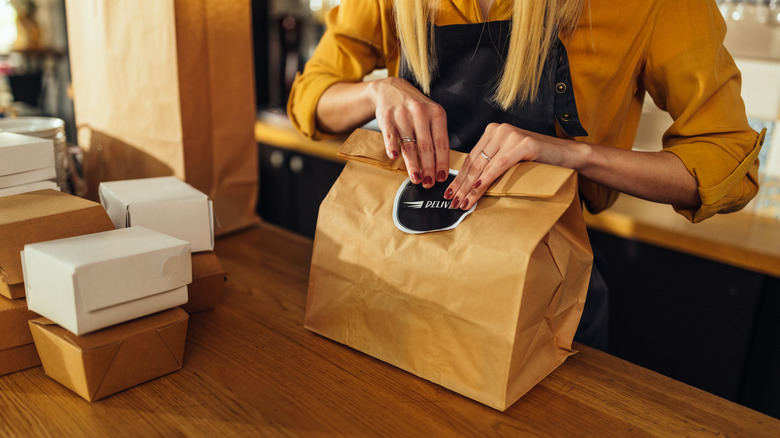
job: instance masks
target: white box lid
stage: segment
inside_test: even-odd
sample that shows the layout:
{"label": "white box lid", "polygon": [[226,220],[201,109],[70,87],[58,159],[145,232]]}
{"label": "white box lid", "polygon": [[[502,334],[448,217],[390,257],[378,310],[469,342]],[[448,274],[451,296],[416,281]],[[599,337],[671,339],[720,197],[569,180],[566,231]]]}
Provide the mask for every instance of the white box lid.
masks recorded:
{"label": "white box lid", "polygon": [[52,140],[18,134],[7,132],[0,132],[0,175],[9,175],[44,168],[51,168],[55,167],[54,148]]}
{"label": "white box lid", "polygon": [[[184,286],[192,281],[190,246],[188,242],[142,227],[132,227],[121,229],[26,245],[23,254],[28,303],[39,300],[43,294],[58,292],[39,288],[52,289],[60,281],[64,288],[70,279],[77,306],[87,311],[94,311],[129,302]],[[55,278],[60,271],[71,278]]]}
{"label": "white box lid", "polygon": [[105,182],[101,182],[99,189],[100,200],[117,228],[132,226],[143,226],[190,242],[192,252],[211,251],[214,245],[213,220],[213,206],[207,195],[174,176]]}

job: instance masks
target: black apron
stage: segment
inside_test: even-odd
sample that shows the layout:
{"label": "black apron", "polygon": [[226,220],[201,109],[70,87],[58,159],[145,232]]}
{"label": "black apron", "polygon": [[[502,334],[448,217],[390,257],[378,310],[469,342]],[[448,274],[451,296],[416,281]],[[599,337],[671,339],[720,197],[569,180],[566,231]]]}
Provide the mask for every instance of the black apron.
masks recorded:
{"label": "black apron", "polygon": [[[509,45],[511,21],[490,21],[492,22],[443,26],[433,26],[436,69],[432,76],[430,98],[446,110],[450,145],[452,149],[467,153],[471,151],[489,123],[507,123],[520,128],[550,136],[556,136],[556,122],[568,136],[588,136],[578,117],[566,50],[561,41],[556,39],[543,70],[537,97],[534,101],[515,105],[506,111],[495,105],[492,99]],[[574,340],[606,351],[608,310],[606,285],[594,262],[585,308]],[[402,58],[399,76],[420,87]]]}

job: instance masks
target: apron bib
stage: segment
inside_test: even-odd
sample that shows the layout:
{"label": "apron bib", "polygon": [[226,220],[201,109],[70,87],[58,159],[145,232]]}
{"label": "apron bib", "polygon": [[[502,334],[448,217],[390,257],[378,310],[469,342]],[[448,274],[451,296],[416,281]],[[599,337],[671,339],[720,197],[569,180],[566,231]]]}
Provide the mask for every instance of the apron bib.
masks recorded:
{"label": "apron bib", "polygon": [[[468,153],[477,142],[489,123],[507,123],[520,128],[546,135],[556,136],[556,121],[568,136],[588,136],[578,117],[566,50],[561,41],[556,39],[544,68],[540,81],[538,93],[534,101],[516,105],[506,111],[497,106],[491,99],[508,50],[511,21],[491,21],[493,22],[439,26],[433,28],[435,45],[436,69],[431,84],[430,98],[444,108],[447,118],[451,149]],[[399,75],[419,88],[406,63],[402,60]]]}
{"label": "apron bib", "polygon": [[[491,21],[493,22],[440,26],[433,26],[436,66],[431,85],[430,98],[442,106],[447,115],[447,125],[451,149],[467,153],[471,151],[489,123],[505,123],[544,135],[556,136],[556,122],[565,134],[571,137],[588,135],[581,124],[577,111],[568,58],[563,43],[556,39],[541,75],[537,96],[534,101],[516,105],[505,111],[492,102],[492,96],[507,53],[511,21]],[[606,351],[608,334],[608,287],[594,262],[584,310],[575,337],[575,341]],[[398,75],[420,88],[403,58]]]}

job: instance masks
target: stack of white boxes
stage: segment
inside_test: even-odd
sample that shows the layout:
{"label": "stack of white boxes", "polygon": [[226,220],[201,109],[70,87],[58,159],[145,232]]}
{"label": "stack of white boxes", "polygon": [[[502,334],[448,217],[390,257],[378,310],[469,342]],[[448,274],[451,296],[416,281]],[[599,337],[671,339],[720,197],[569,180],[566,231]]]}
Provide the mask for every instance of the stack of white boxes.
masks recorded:
{"label": "stack of white boxes", "polygon": [[211,202],[206,195],[175,177],[163,177],[101,183],[99,194],[104,208],[116,230],[25,245],[22,257],[28,308],[45,318],[30,321],[30,327],[45,373],[91,402],[181,368],[189,312],[213,308],[223,289],[224,273],[214,253],[213,215]]}
{"label": "stack of white boxes", "polygon": [[45,373],[91,402],[181,368],[188,316],[179,306],[187,302],[187,286],[191,281],[190,243],[140,226],[24,245],[22,260],[28,309],[44,317],[28,322]]}
{"label": "stack of white boxes", "polygon": [[214,241],[212,204],[207,196],[175,177],[166,177],[101,183],[100,194],[103,207],[98,206],[111,230],[53,240],[35,239],[23,247],[21,261],[28,309],[43,317],[31,320],[28,324],[45,373],[91,402],[182,368],[188,316],[183,307],[192,305],[192,295],[187,286],[193,284],[194,273],[198,271],[195,305],[189,312],[212,308],[222,292],[225,276],[213,251]]}
{"label": "stack of white boxes", "polygon": [[191,244],[192,257],[193,281],[189,288],[188,303],[181,308],[190,313],[214,308],[222,295],[225,279],[225,274],[214,252],[213,210],[211,202],[207,195],[174,176],[166,177],[148,178],[108,182],[101,183],[99,189],[100,200],[117,228],[136,226],[143,226],[181,239]]}
{"label": "stack of white boxes", "polygon": [[58,190],[57,184],[53,181],[56,176],[54,146],[51,140],[6,132],[0,132],[0,197],[49,188]]}

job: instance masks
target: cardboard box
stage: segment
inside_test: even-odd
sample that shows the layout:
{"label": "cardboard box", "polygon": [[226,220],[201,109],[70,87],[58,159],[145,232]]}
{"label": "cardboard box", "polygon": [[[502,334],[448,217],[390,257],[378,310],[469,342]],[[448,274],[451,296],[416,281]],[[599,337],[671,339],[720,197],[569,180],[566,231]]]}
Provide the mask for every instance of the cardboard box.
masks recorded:
{"label": "cardboard box", "polygon": [[22,255],[28,308],[79,335],[183,304],[187,302],[187,286],[192,280],[190,244],[173,237],[139,226],[58,240],[26,245]]}
{"label": "cardboard box", "polygon": [[9,298],[20,298],[24,296],[23,275],[20,253],[27,244],[110,230],[115,229],[104,208],[100,204],[54,190],[49,189],[19,194],[0,198],[0,263],[0,294]]}
{"label": "cardboard box", "polygon": [[87,400],[94,401],[177,370],[182,367],[188,316],[181,308],[175,308],[79,337],[43,317],[28,322],[46,374]]}
{"label": "cardboard box", "polygon": [[101,183],[99,187],[100,200],[117,228],[140,225],[190,242],[192,252],[211,251],[214,246],[213,215],[212,204],[208,196],[174,176],[169,177],[145,178]]}
{"label": "cardboard box", "polygon": [[188,287],[188,302],[180,307],[190,314],[201,311],[213,309],[218,303],[224,291],[224,287],[226,280],[225,272],[215,253],[213,252],[203,252],[192,254],[192,271],[193,281]]}
{"label": "cardboard box", "polygon": [[40,365],[40,360],[34,346],[32,335],[27,322],[40,316],[28,310],[25,299],[11,300],[0,296],[0,375],[2,375]]}
{"label": "cardboard box", "polygon": [[23,175],[29,172],[38,171],[48,174],[44,169],[51,169],[51,176],[41,178],[39,179],[55,178],[54,169],[55,165],[54,148],[52,140],[6,132],[0,132],[0,186],[11,186],[36,181],[36,179],[29,179],[30,175]]}
{"label": "cardboard box", "polygon": [[54,181],[38,181],[36,182],[9,187],[0,188],[0,197],[40,190],[51,189],[59,191],[60,189]]}

